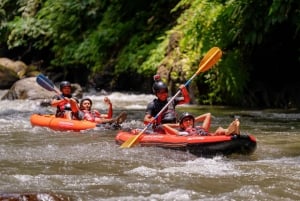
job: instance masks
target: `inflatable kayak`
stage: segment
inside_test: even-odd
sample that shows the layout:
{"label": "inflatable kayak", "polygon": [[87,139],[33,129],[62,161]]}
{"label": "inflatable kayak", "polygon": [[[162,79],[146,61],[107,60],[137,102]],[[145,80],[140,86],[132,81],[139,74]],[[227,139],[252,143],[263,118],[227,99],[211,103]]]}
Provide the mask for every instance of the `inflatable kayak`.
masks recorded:
{"label": "inflatable kayak", "polygon": [[55,117],[55,115],[53,114],[32,114],[30,117],[30,121],[32,126],[48,127],[49,128],[54,130],[65,131],[69,130],[72,131],[78,131],[96,128],[96,127],[101,129],[121,129],[121,124],[125,121],[127,117],[127,113],[125,112],[121,112],[117,117],[112,119],[113,121],[110,123],[99,123],[83,120],[72,120],[64,118]]}
{"label": "inflatable kayak", "polygon": [[73,131],[79,131],[83,130],[92,129],[96,127],[98,125],[94,122],[77,120],[70,120],[68,119],[55,117],[55,115],[39,114],[32,114],[30,117],[30,121],[32,126],[48,127],[49,128],[55,130],[64,131],[68,130]]}
{"label": "inflatable kayak", "polygon": [[[253,135],[244,134],[236,135],[221,135],[215,136],[211,135],[207,136],[195,135],[187,135],[183,136],[179,135],[164,134],[154,133],[143,133],[137,141],[142,146],[153,146],[171,149],[185,151],[200,157],[203,156],[222,155],[241,154],[245,155],[252,154],[256,149],[257,144],[256,139]],[[117,134],[115,138],[116,143],[120,145],[130,138],[132,138],[140,132],[138,130],[124,131],[120,130]]]}

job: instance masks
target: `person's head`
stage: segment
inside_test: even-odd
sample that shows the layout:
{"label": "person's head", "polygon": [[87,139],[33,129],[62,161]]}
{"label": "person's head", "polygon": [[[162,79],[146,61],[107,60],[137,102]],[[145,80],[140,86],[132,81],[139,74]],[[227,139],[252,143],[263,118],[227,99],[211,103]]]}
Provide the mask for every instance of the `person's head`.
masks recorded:
{"label": "person's head", "polygon": [[187,112],[186,112],[182,113],[182,114],[179,119],[179,124],[181,129],[185,129],[194,127],[194,123],[195,119],[193,115]]}
{"label": "person's head", "polygon": [[70,95],[71,93],[71,83],[68,81],[62,81],[59,86],[60,86],[60,91],[61,91],[63,95]]}
{"label": "person's head", "polygon": [[80,102],[80,109],[82,110],[86,110],[90,111],[92,106],[92,100],[91,99],[86,97],[87,98],[83,98]]}
{"label": "person's head", "polygon": [[167,85],[163,82],[161,80],[159,75],[155,75],[154,78],[154,83],[152,87],[152,90],[153,92],[158,98],[159,99],[163,101],[165,101],[168,97],[168,89]]}

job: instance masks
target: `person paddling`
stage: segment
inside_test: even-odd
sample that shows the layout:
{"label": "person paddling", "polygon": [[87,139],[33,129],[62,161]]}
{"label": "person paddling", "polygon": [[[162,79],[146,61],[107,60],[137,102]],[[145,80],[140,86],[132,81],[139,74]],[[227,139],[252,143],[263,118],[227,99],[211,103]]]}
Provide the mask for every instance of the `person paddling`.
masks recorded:
{"label": "person paddling", "polygon": [[78,114],[78,102],[76,99],[72,98],[71,89],[71,83],[68,81],[62,81],[59,86],[60,86],[60,89],[61,93],[59,96],[58,94],[53,97],[51,101],[51,106],[57,108],[55,116],[58,117],[72,119],[77,118]]}
{"label": "person paddling", "polygon": [[158,97],[153,100],[147,105],[145,114],[144,118],[144,122],[147,126],[149,123],[153,123],[153,129],[155,130],[160,124],[167,123],[176,123],[177,119],[175,108],[176,105],[181,104],[189,103],[190,99],[188,91],[185,86],[186,85],[181,85],[180,88],[182,96],[181,97],[177,97],[169,104],[168,108],[164,111],[163,111],[161,115],[155,119],[155,117],[163,108],[168,102],[171,99],[168,95],[168,89],[167,85],[163,82],[162,81],[159,75],[156,75],[152,78],[154,78],[154,83],[152,87],[152,90],[154,94]]}
{"label": "person paddling", "polygon": [[97,110],[92,110],[92,105],[93,103],[91,99],[87,97],[85,97],[80,101],[79,108],[81,113],[84,113],[79,115],[83,117],[81,119],[94,122],[103,124],[106,123],[115,123],[118,125],[122,123],[126,120],[127,116],[127,113],[125,112],[121,112],[116,118],[112,118],[113,114],[112,104],[109,98],[107,97],[104,98],[104,102],[110,107],[108,107],[108,111],[106,114],[102,114]]}
{"label": "person paddling", "polygon": [[[225,135],[240,134],[240,128],[239,130],[240,123],[238,119],[236,119],[229,125],[227,129],[220,127],[216,130],[214,134],[210,134],[209,132],[211,121],[211,113],[206,113],[196,117],[196,118],[191,114],[187,112],[183,112],[179,119],[179,124],[163,124],[162,126],[166,133],[170,134],[179,135]],[[194,124],[198,122],[202,122],[202,126],[197,126]]]}

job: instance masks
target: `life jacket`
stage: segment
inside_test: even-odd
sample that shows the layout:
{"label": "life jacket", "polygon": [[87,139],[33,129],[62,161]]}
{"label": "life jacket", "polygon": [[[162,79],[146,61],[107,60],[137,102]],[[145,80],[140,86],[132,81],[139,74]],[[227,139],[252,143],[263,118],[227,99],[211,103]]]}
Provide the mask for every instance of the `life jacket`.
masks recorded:
{"label": "life jacket", "polygon": [[[176,98],[175,100],[173,100],[163,112],[156,118],[156,122],[154,126],[159,125],[162,123],[174,123],[176,122],[176,118],[177,116],[175,110],[175,106],[177,105],[178,101]],[[160,101],[160,100],[156,98],[147,106],[147,110],[152,112],[149,112],[153,117],[157,115],[168,102],[171,99],[169,98],[164,101]]]}
{"label": "life jacket", "polygon": [[[58,105],[57,106],[56,117],[64,117],[65,110],[66,111],[71,111],[71,107],[70,103],[64,101],[62,102]],[[61,96],[55,95],[53,98],[57,100],[59,100],[65,97],[71,98],[71,95],[66,96],[66,95],[61,94]]]}
{"label": "life jacket", "polygon": [[65,110],[71,111],[71,107],[70,103],[66,103],[62,102],[62,103],[58,105],[60,111],[64,111]]}
{"label": "life jacket", "polygon": [[89,121],[95,122],[95,118],[100,118],[101,116],[100,112],[96,110],[91,111],[87,110],[82,110],[83,113],[84,111],[84,115],[83,119]]}
{"label": "life jacket", "polygon": [[201,126],[198,126],[193,128],[188,128],[184,130],[190,135],[203,135],[205,136],[209,134],[207,130],[206,130],[202,127]]}

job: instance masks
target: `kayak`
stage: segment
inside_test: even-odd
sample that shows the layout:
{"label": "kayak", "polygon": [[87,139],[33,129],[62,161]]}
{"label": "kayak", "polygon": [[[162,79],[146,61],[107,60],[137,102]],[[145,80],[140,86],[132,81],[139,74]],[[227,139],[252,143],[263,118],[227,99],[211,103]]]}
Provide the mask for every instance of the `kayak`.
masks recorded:
{"label": "kayak", "polygon": [[79,131],[83,130],[92,129],[96,127],[98,125],[94,122],[93,122],[82,120],[71,120],[64,118],[55,117],[55,115],[51,114],[32,114],[30,117],[30,121],[32,126],[48,127],[49,128],[53,130],[64,131],[70,130],[71,131]]}
{"label": "kayak", "polygon": [[[224,155],[238,154],[245,155],[249,155],[253,153],[256,149],[257,143],[256,138],[252,135],[247,134],[221,135],[210,135],[206,136],[196,135],[181,135],[153,133],[149,133],[145,132],[139,137],[138,142],[140,146],[152,146],[170,149],[178,150],[190,153],[199,157],[207,156]],[[117,134],[115,138],[116,143],[121,145],[122,143],[138,134],[139,134],[139,129],[134,129],[130,131],[120,130]]]}
{"label": "kayak", "polygon": [[49,128],[53,130],[64,131],[79,131],[84,130],[93,129],[97,127],[97,130],[102,129],[106,130],[108,129],[112,129],[116,130],[121,128],[121,124],[126,120],[127,116],[126,112],[122,112],[115,118],[115,122],[111,123],[98,123],[85,120],[71,120],[69,119],[56,117],[54,114],[32,114],[30,117],[30,121],[32,126],[48,127]]}

